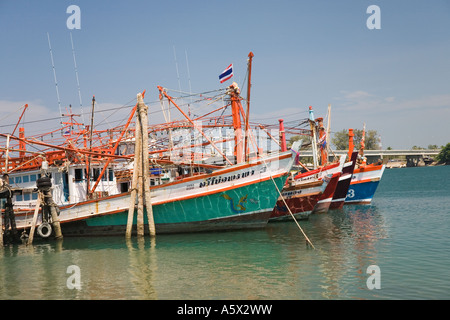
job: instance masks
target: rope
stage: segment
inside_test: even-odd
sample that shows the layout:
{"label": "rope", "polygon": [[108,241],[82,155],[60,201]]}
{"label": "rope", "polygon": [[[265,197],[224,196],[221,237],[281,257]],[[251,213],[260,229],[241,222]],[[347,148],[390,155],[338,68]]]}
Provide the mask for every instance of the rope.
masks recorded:
{"label": "rope", "polygon": [[[314,245],[312,243],[299,224],[297,220],[291,211],[285,200],[280,191],[273,178],[271,171],[269,169],[269,174],[271,179],[275,186],[278,192],[278,193],[283,201],[290,214],[297,226],[300,230],[307,241],[311,246],[314,250],[315,249]],[[265,165],[267,169],[268,167],[264,158],[262,158],[260,159],[264,162],[264,166]]]}

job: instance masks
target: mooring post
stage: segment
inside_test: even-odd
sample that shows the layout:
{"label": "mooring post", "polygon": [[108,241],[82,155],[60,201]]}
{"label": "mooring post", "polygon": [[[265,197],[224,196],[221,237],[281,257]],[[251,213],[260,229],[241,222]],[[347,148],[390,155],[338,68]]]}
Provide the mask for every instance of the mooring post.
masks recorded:
{"label": "mooring post", "polygon": [[38,193],[38,197],[37,199],[33,217],[32,224],[30,230],[28,241],[27,245],[31,245],[33,241],[38,215],[39,210],[42,199],[42,194],[39,190]]}
{"label": "mooring post", "polygon": [[152,207],[150,190],[149,171],[149,161],[148,138],[148,108],[145,104],[141,93],[137,94],[138,108],[138,112],[141,124],[142,140],[141,144],[142,150],[142,161],[141,161],[143,170],[142,171],[143,178],[142,181],[145,200],[145,204],[147,215],[148,220],[148,224],[150,236],[155,236],[156,233]]}
{"label": "mooring post", "polygon": [[[137,165],[138,169],[138,183],[137,187],[138,193],[138,198],[137,219],[137,235],[140,236],[144,236],[144,211],[143,204],[144,206],[143,195],[143,186],[142,165],[142,161],[139,161]],[[142,155],[141,154],[140,159],[142,159]]]}
{"label": "mooring post", "polygon": [[133,168],[133,172],[131,189],[131,193],[129,207],[127,224],[126,235],[126,239],[131,237],[133,221],[135,208],[137,191],[139,180],[138,164],[141,160],[141,153],[137,151],[140,150],[140,143],[141,143],[139,135],[140,129],[140,123],[136,117],[135,136],[135,151]]}
{"label": "mooring post", "polygon": [[52,197],[51,188],[47,188],[43,190],[44,200],[44,205],[48,207],[49,207],[52,220],[52,226],[55,232],[55,238],[58,239],[62,239],[63,237],[60,225],[60,223],[58,215],[56,203],[53,201]]}
{"label": "mooring post", "polygon": [[0,210],[0,246],[3,247],[3,215]]}

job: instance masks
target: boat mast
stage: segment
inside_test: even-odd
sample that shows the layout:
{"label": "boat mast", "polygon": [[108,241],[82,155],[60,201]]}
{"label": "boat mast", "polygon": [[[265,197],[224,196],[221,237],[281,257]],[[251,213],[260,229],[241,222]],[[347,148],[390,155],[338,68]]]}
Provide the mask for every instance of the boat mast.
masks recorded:
{"label": "boat mast", "polygon": [[[9,160],[9,148],[10,140],[10,136],[9,134],[7,135],[6,148],[5,165],[5,173],[8,173],[9,171],[9,167],[8,169],[9,163],[8,164]],[[1,216],[0,219],[2,218]]]}
{"label": "boat mast", "polygon": [[[89,152],[92,152],[92,144],[93,130],[94,112],[95,100],[95,96],[93,96],[92,101],[91,123],[90,125],[89,144]],[[88,157],[88,161],[86,169],[86,182],[87,180],[86,189],[86,198],[89,199],[90,193],[90,171],[91,157],[91,153]]]}
{"label": "boat mast", "polygon": [[227,92],[230,96],[231,100],[231,107],[232,113],[233,125],[235,140],[234,154],[235,158],[235,163],[237,164],[241,163],[245,161],[244,155],[244,143],[242,135],[242,126],[240,114],[240,110],[242,107],[240,103],[240,99],[239,94],[240,94],[240,90],[237,84],[234,81],[233,84],[229,86]]}
{"label": "boat mast", "polygon": [[351,159],[351,156],[353,152],[354,147],[354,143],[353,139],[354,135],[353,130],[352,128],[349,128],[349,143],[348,158]]}
{"label": "boat mast", "polygon": [[284,123],[283,124],[284,120],[283,119],[279,119],[279,131],[281,151],[283,152],[287,151],[286,140],[285,136]]}
{"label": "boat mast", "polygon": [[331,110],[331,106],[330,104],[328,105],[327,120],[326,138],[326,144],[327,162],[328,160],[328,156],[330,153],[330,134]]}
{"label": "boat mast", "polygon": [[248,161],[249,155],[248,141],[249,133],[249,116],[250,102],[251,82],[252,61],[252,59],[254,55],[251,51],[248,56],[249,60],[248,61],[248,75],[247,96],[247,108],[245,120],[245,148],[244,152],[245,156],[245,160]]}
{"label": "boat mast", "polygon": [[312,106],[309,106],[309,120],[310,126],[312,133],[312,146],[313,160],[313,164],[315,170],[318,166],[317,152],[316,135],[316,130],[314,116]]}
{"label": "boat mast", "polygon": [[362,136],[360,144],[360,151],[362,157],[364,155],[365,143],[365,124],[364,122],[363,127]]}
{"label": "boat mast", "polygon": [[362,138],[361,138],[359,154],[361,158],[361,165],[365,165],[366,163],[366,158],[364,157],[365,141],[365,122],[363,125]]}
{"label": "boat mast", "polygon": [[316,120],[318,124],[319,132],[319,140],[321,159],[320,163],[323,167],[327,162],[327,152],[326,145],[324,148],[324,143],[326,144],[326,134],[325,129],[323,125],[323,118],[321,117],[319,118],[316,119]]}

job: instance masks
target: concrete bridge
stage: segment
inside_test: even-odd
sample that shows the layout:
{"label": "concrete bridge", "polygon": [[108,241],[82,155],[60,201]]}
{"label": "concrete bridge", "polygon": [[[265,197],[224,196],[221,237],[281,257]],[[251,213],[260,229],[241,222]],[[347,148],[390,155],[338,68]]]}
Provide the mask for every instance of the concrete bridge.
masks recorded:
{"label": "concrete bridge", "polygon": [[[411,167],[419,166],[423,166],[428,164],[432,162],[439,153],[440,153],[441,149],[424,149],[422,150],[364,150],[364,154],[367,158],[367,163],[369,164],[377,161],[381,159],[383,162],[387,162],[390,159],[397,159],[400,157],[406,157],[406,166]],[[348,150],[333,150],[333,152],[330,152],[330,156],[335,155],[339,156],[344,154],[348,154]],[[305,150],[300,153],[302,157],[312,157],[312,150]]]}

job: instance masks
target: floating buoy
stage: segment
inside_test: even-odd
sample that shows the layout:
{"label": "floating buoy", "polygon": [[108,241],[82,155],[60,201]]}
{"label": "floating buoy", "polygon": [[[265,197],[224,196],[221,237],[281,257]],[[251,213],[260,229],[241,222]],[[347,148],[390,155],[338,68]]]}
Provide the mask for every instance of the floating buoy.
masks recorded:
{"label": "floating buoy", "polygon": [[47,222],[44,222],[38,226],[37,231],[38,235],[42,237],[43,238],[47,238],[51,235],[52,229],[51,225]]}

